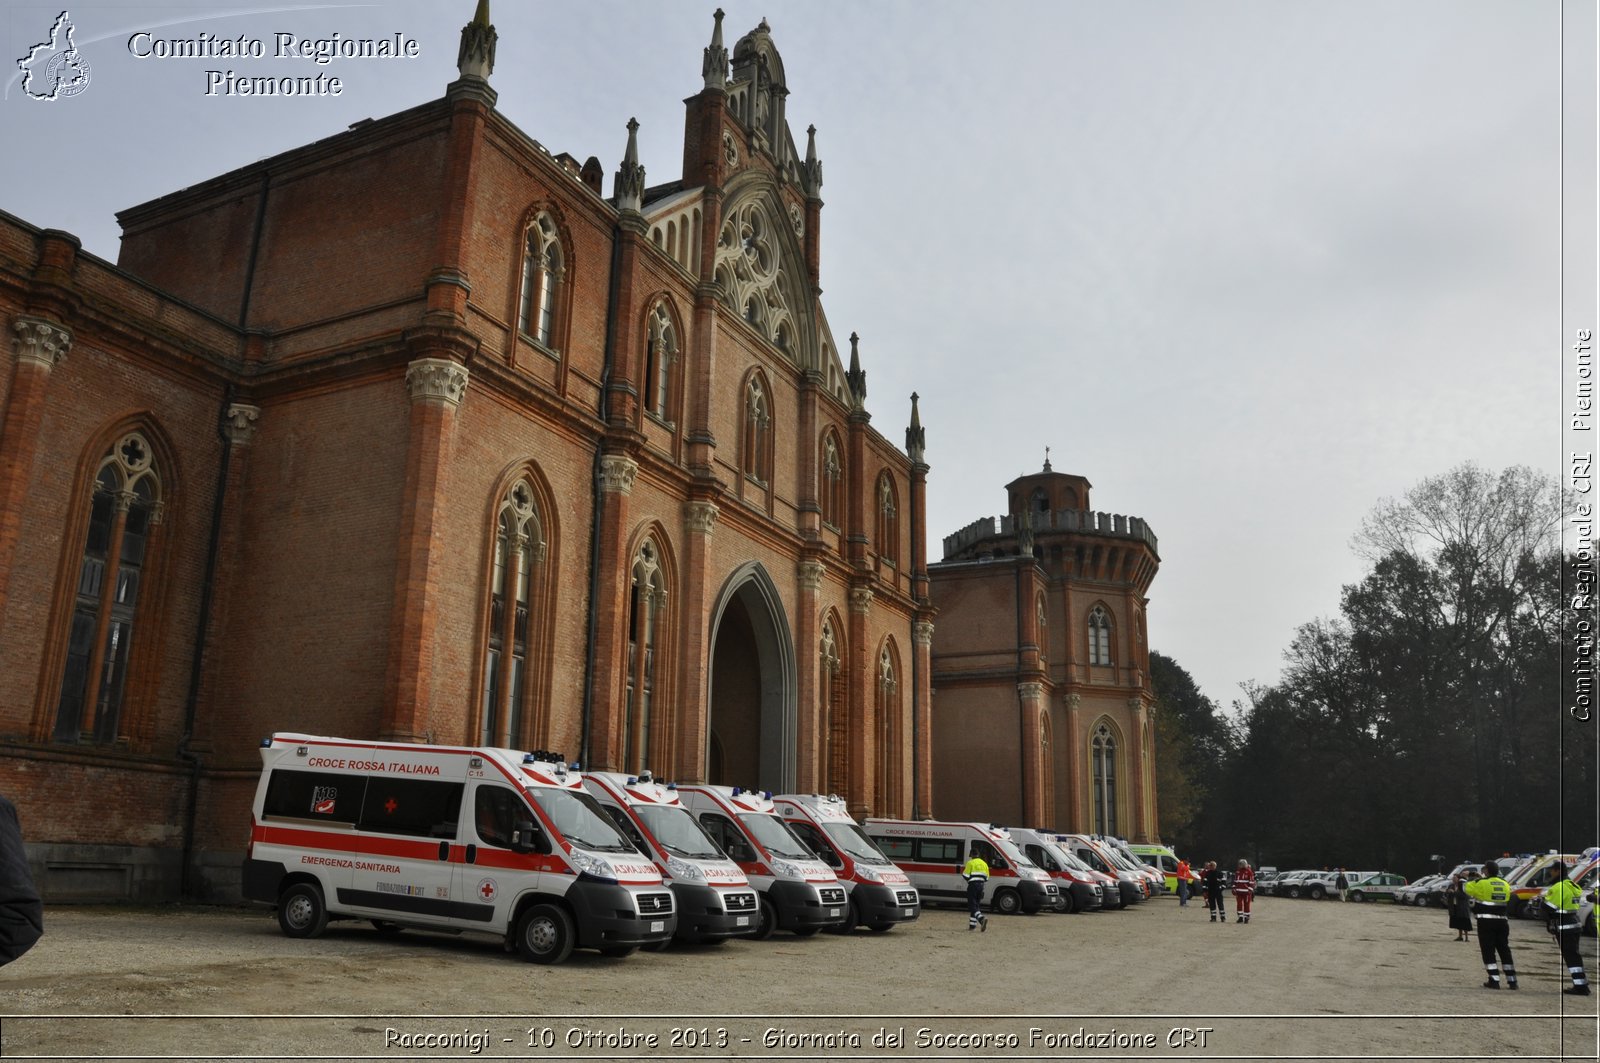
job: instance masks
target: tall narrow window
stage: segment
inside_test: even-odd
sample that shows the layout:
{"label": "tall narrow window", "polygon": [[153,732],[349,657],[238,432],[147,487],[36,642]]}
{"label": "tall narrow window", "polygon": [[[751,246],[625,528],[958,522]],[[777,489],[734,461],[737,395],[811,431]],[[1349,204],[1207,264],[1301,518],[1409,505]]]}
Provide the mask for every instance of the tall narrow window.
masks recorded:
{"label": "tall narrow window", "polygon": [[1108,666],[1112,664],[1110,635],[1111,631],[1110,619],[1103,606],[1097,605],[1091,610],[1088,619],[1089,661],[1090,665]]}
{"label": "tall narrow window", "polygon": [[1095,832],[1102,834],[1114,835],[1118,834],[1116,799],[1116,740],[1108,725],[1103,722],[1096,728],[1091,745],[1091,774],[1093,795]]}
{"label": "tall narrow window", "polygon": [[821,677],[826,707],[824,738],[826,744],[824,755],[826,785],[830,793],[843,795],[848,793],[849,747],[847,689],[841,651],[836,637],[832,617],[824,620],[820,648]]}
{"label": "tall narrow window", "polygon": [[877,547],[881,560],[893,566],[899,566],[899,518],[896,494],[892,477],[886,472],[879,476],[877,491],[877,524],[876,531]]}
{"label": "tall narrow window", "polygon": [[770,464],[772,418],[770,410],[770,401],[760,379],[752,378],[747,387],[745,419],[743,470],[745,475],[762,486],[768,486],[771,477]]}
{"label": "tall narrow window", "polygon": [[672,320],[664,304],[657,304],[649,318],[645,365],[646,409],[657,418],[668,422],[673,367],[678,358],[678,344]]}
{"label": "tall narrow window", "polygon": [[531,485],[522,478],[511,487],[499,506],[493,548],[487,646],[484,667],[484,689],[480,717],[479,740],[488,745],[516,747],[528,744],[527,714],[531,592],[534,585],[536,564],[543,561],[545,549]]}
{"label": "tall narrow window", "polygon": [[877,673],[877,696],[876,715],[878,724],[877,747],[877,765],[874,808],[880,814],[894,814],[891,805],[895,800],[898,790],[898,774],[896,770],[899,754],[899,704],[894,663],[890,647],[886,644],[880,652]]}
{"label": "tall narrow window", "polygon": [[161,483],[148,441],[138,431],[123,436],[100,463],[91,502],[90,520],[79,568],[76,598],[54,736],[59,741],[91,740],[110,744],[119,737],[128,664],[148,544],[152,529],[160,521]]}
{"label": "tall narrow window", "polygon": [[821,518],[824,523],[836,529],[842,527],[844,506],[843,495],[843,467],[837,439],[831,430],[823,440],[820,467],[820,496]]}
{"label": "tall narrow window", "polygon": [[652,703],[656,688],[656,640],[660,625],[660,618],[667,599],[659,553],[653,541],[647,540],[635,557],[630,592],[628,670],[623,723],[623,770],[636,773],[649,767]]}
{"label": "tall narrow window", "polygon": [[548,215],[541,215],[528,230],[524,255],[519,314],[519,328],[521,332],[547,348],[553,348],[557,296],[563,269],[561,252],[555,224]]}
{"label": "tall narrow window", "polygon": [[1049,643],[1048,622],[1048,613],[1045,596],[1039,593],[1036,597],[1036,606],[1035,610],[1040,663],[1044,665],[1048,665],[1048,647]]}

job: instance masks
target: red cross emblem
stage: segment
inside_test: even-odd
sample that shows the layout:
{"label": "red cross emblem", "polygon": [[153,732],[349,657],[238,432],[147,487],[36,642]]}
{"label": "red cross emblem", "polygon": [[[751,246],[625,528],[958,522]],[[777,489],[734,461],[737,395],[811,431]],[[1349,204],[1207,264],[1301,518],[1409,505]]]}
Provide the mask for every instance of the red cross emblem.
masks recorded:
{"label": "red cross emblem", "polygon": [[495,897],[497,893],[497,888],[493,879],[483,879],[478,885],[477,890],[481,898],[485,901],[492,901]]}
{"label": "red cross emblem", "polygon": [[392,814],[398,806],[396,801],[391,796],[384,805],[387,813]]}

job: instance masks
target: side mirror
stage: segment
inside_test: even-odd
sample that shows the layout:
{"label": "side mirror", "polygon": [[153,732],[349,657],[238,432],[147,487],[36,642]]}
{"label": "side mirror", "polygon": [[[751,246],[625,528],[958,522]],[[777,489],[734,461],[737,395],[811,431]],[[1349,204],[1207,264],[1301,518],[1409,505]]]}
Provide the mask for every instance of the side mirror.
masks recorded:
{"label": "side mirror", "polygon": [[544,847],[544,835],[542,829],[530,820],[518,820],[511,836],[510,847],[514,852],[527,853],[538,851]]}

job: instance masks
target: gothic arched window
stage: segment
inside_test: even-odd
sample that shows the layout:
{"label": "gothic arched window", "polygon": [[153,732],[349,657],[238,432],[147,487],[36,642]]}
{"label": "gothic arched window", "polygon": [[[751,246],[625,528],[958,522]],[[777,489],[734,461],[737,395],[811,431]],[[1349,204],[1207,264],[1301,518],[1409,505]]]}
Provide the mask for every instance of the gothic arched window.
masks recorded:
{"label": "gothic arched window", "polygon": [[826,785],[829,792],[842,795],[848,793],[849,741],[847,687],[844,654],[835,631],[834,621],[830,615],[823,623],[819,656],[820,676],[826,713],[823,730],[825,745],[823,762]]}
{"label": "gothic arched window", "polygon": [[101,461],[95,477],[87,533],[79,565],[76,594],[54,735],[56,740],[74,742],[89,736],[97,743],[114,743],[122,729],[123,698],[148,546],[162,509],[162,484],[150,444],[139,431],[124,434]]}
{"label": "gothic arched window", "polygon": [[747,386],[744,416],[745,424],[741,461],[744,475],[764,487],[771,483],[772,443],[772,419],[770,398],[759,377],[752,377]]}
{"label": "gothic arched window", "polygon": [[649,767],[653,697],[659,689],[657,670],[657,641],[667,600],[665,580],[659,548],[648,538],[635,556],[629,598],[628,669],[623,720],[622,753],[622,770],[637,773]]}
{"label": "gothic arched window", "polygon": [[555,349],[555,337],[557,294],[563,274],[563,258],[555,224],[549,216],[541,213],[527,231],[524,251],[519,314],[519,331],[547,348]]}
{"label": "gothic arched window", "polygon": [[880,558],[889,565],[899,566],[900,527],[897,495],[892,477],[887,471],[879,476],[876,494],[876,545]]}
{"label": "gothic arched window", "polygon": [[1105,722],[1101,722],[1094,732],[1091,743],[1091,783],[1093,795],[1095,833],[1115,836],[1118,832],[1116,798],[1116,739],[1110,728]]}
{"label": "gothic arched window", "polygon": [[1089,613],[1087,628],[1089,644],[1089,661],[1090,665],[1108,666],[1113,663],[1111,651],[1111,619],[1102,605],[1096,605]]}
{"label": "gothic arched window", "polygon": [[658,303],[649,316],[644,378],[646,398],[644,407],[659,420],[669,421],[669,407],[672,391],[673,370],[679,355],[678,341],[671,317],[664,303]]}
{"label": "gothic arched window", "polygon": [[874,806],[880,815],[892,815],[897,811],[890,806],[896,801],[899,789],[897,768],[900,754],[900,703],[894,658],[890,645],[886,643],[881,650],[878,661],[876,691],[876,717],[878,724],[877,747],[877,765]]}
{"label": "gothic arched window", "polygon": [[820,482],[819,500],[822,522],[836,529],[842,527],[844,519],[844,473],[842,460],[836,435],[830,430],[824,437],[819,470]]}
{"label": "gothic arched window", "polygon": [[546,549],[532,486],[526,477],[516,480],[499,502],[492,547],[493,561],[489,583],[487,637],[483,657],[484,684],[478,731],[478,740],[492,746],[519,747],[530,743],[529,723],[533,684],[529,682],[531,628],[542,620],[532,608]]}

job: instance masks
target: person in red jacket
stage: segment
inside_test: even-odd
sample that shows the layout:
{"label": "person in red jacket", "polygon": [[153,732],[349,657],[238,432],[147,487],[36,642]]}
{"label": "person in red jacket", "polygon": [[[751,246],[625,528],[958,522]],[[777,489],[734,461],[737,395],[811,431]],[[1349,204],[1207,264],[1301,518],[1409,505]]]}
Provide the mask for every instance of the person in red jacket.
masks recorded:
{"label": "person in red jacket", "polygon": [[1247,860],[1240,858],[1234,877],[1232,889],[1235,899],[1236,923],[1249,923],[1251,907],[1255,886],[1255,873]]}

